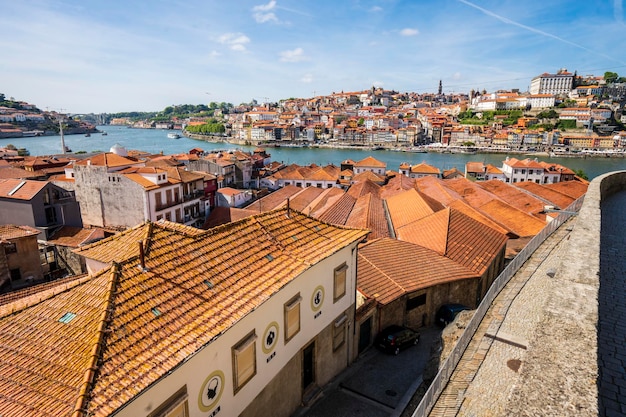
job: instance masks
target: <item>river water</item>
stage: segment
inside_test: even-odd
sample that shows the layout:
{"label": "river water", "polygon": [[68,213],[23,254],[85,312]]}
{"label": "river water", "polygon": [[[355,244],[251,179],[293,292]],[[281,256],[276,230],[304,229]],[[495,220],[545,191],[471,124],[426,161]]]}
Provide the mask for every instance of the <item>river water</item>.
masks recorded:
{"label": "river water", "polygon": [[[387,163],[387,169],[396,170],[402,162],[413,164],[424,162],[443,170],[455,167],[463,173],[466,162],[479,161],[501,167],[506,154],[474,154],[410,153],[381,150],[377,151],[353,149],[303,148],[267,148],[273,161],[280,161],[287,164],[307,165],[313,163],[320,165],[333,164],[338,165],[346,159],[358,161],[370,155],[379,160]],[[118,144],[129,150],[140,150],[145,152],[170,154],[185,153],[196,147],[209,151],[215,150],[239,149],[251,152],[255,147],[223,143],[211,143],[187,138],[171,139],[166,136],[170,131],[151,129],[132,129],[120,126],[98,126],[98,130],[107,132],[107,136],[94,132],[89,138],[82,135],[64,135],[65,145],[75,152],[81,151],[90,152],[108,152],[113,145]],[[544,160],[558,163],[574,170],[582,169],[590,179],[607,172],[622,170],[626,170],[626,158],[544,158]],[[61,136],[36,137],[0,139],[0,148],[12,144],[18,148],[27,148],[32,156],[61,154]],[[511,154],[511,157],[522,159],[528,156]]]}

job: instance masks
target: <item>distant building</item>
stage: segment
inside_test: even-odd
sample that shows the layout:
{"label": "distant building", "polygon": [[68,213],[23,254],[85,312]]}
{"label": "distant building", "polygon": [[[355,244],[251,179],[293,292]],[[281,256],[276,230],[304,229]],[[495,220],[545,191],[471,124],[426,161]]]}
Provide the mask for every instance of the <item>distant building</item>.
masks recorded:
{"label": "distant building", "polygon": [[565,69],[561,69],[555,74],[545,73],[535,77],[531,80],[530,89],[530,95],[547,94],[558,96],[568,95],[572,89],[574,77],[574,75]]}
{"label": "distant building", "polygon": [[46,240],[58,229],[64,226],[82,227],[81,210],[73,192],[64,189],[47,181],[24,180],[18,179],[0,179],[0,224],[13,224],[29,226],[39,230],[41,240]]}

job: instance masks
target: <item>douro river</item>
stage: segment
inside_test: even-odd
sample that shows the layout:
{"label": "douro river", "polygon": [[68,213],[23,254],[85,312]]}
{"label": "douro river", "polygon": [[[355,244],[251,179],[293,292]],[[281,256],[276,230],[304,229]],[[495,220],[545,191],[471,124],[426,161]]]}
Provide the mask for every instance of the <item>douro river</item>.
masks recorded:
{"label": "douro river", "polygon": [[[387,169],[397,171],[400,164],[404,162],[414,165],[423,162],[433,165],[443,171],[455,167],[463,173],[467,161],[479,161],[500,167],[507,154],[472,154],[414,153],[382,150],[377,151],[354,149],[306,148],[267,148],[273,161],[280,161],[287,164],[307,165],[313,163],[320,165],[333,164],[338,165],[346,159],[358,161],[370,155],[387,164]],[[187,138],[171,139],[166,135],[172,131],[152,129],[133,129],[120,126],[99,126],[98,130],[107,134],[93,133],[88,137],[81,135],[64,135],[65,144],[73,152],[108,152],[112,146],[118,144],[129,150],[138,150],[154,153],[174,154],[185,153],[194,148],[200,148],[208,151],[238,149],[251,152],[255,147],[221,143],[211,143]],[[626,158],[608,158],[604,157],[586,158],[558,158],[538,157],[544,160],[558,163],[575,170],[582,169],[590,179],[607,172],[622,170],[626,170]],[[9,144],[29,150],[31,155],[52,155],[61,153],[61,136],[35,137],[0,139],[0,147],[5,147]],[[521,159],[535,156],[514,154],[510,157]]]}

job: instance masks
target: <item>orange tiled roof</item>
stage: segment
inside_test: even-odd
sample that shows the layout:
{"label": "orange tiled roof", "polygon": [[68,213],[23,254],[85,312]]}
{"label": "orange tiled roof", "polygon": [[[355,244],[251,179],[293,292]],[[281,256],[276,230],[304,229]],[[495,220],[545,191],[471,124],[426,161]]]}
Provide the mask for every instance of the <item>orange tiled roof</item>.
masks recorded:
{"label": "orange tiled roof", "polygon": [[280,207],[289,198],[302,191],[302,188],[294,185],[287,185],[279,189],[246,206],[246,209],[259,213],[262,211],[269,211]]}
{"label": "orange tiled roof", "polygon": [[93,165],[97,166],[118,167],[130,165],[134,165],[138,163],[138,161],[121,156],[110,152],[105,152],[107,153],[102,153],[83,160],[76,161],[75,164],[78,165]]}
{"label": "orange tiled roof", "polygon": [[202,227],[202,229],[208,229],[222,225],[228,223],[239,220],[252,215],[258,214],[260,212],[248,209],[243,209],[228,207],[215,207],[207,218],[205,222]]}
{"label": "orange tiled roof", "polygon": [[12,239],[37,235],[40,233],[39,230],[29,226],[24,225],[20,225],[2,224],[0,227],[0,240]]}
{"label": "orange tiled roof", "polygon": [[318,218],[323,221],[339,225],[344,225],[348,218],[357,199],[348,193],[344,193],[326,210],[317,217]]}
{"label": "orange tiled roof", "polygon": [[540,232],[546,223],[533,216],[523,212],[500,200],[496,199],[482,205],[478,208],[481,213],[485,214],[495,221],[512,231],[521,238],[533,236]]}
{"label": "orange tiled roof", "polygon": [[48,243],[57,245],[78,248],[81,244],[91,243],[91,241],[104,238],[105,234],[103,229],[97,228],[87,229],[79,227],[64,226],[54,233],[51,238],[47,240]]}
{"label": "orange tiled roof", "polygon": [[411,166],[411,173],[435,174],[440,174],[440,170],[437,168],[433,166],[423,162],[416,165]]}
{"label": "orange tiled roof", "polygon": [[479,181],[476,184],[505,201],[509,204],[529,214],[539,217],[540,219],[544,219],[545,215],[543,213],[545,203],[531,194],[520,190],[521,188],[499,180]]}
{"label": "orange tiled roof", "polygon": [[48,183],[47,181],[26,180],[16,179],[7,179],[3,180],[0,180],[0,197],[21,200],[29,200],[36,196]]}
{"label": "orange tiled roof", "polygon": [[389,232],[387,220],[382,200],[376,193],[369,193],[358,197],[346,221],[345,225],[351,227],[356,227],[370,230],[370,234],[371,238],[389,237]]}
{"label": "orange tiled roof", "polygon": [[359,291],[369,298],[374,298],[382,304],[386,304],[405,294],[436,285],[467,279],[477,278],[476,274],[465,267],[429,249],[410,243],[384,237],[359,246],[357,287]]}
{"label": "orange tiled roof", "polygon": [[377,167],[386,168],[386,163],[380,161],[371,156],[369,156],[355,163],[354,166],[361,167]]}
{"label": "orange tiled roof", "polygon": [[575,199],[577,199],[584,195],[587,191],[588,187],[588,183],[584,183],[579,181],[561,181],[561,182],[550,184],[544,185],[548,188],[557,191]]}
{"label": "orange tiled roof", "polygon": [[425,199],[415,189],[411,189],[399,194],[393,196],[386,199],[387,207],[392,224],[396,230],[406,225],[433,214],[435,211]]}
{"label": "orange tiled roof", "polygon": [[398,239],[426,247],[451,259],[480,275],[482,275],[505,246],[508,239],[506,235],[452,208],[447,208],[396,230]]}
{"label": "orange tiled roof", "polygon": [[577,199],[555,190],[547,187],[547,186],[528,181],[524,182],[515,183],[516,187],[539,197],[544,201],[561,209],[565,209]]}
{"label": "orange tiled roof", "polygon": [[336,187],[332,187],[327,189],[317,198],[311,202],[308,206],[303,209],[303,212],[312,216],[316,218],[320,218],[324,213],[334,205],[336,201],[340,199],[345,193],[342,189]]}
{"label": "orange tiled roof", "polygon": [[478,210],[472,207],[461,199],[451,202],[448,207],[452,208],[463,213],[468,216],[488,226],[502,234],[506,235],[510,238],[514,239],[520,237],[509,229],[498,223],[489,217],[483,214]]}
{"label": "orange tiled roof", "polygon": [[407,190],[415,188],[416,180],[405,175],[401,174],[396,174],[390,178],[386,184],[382,187],[380,193],[381,197],[385,199],[392,196],[403,192]]}
{"label": "orange tiled roof", "polygon": [[459,194],[445,185],[454,180],[448,180],[444,181],[440,179],[430,176],[426,176],[416,180],[416,187],[419,191],[444,205],[448,205],[452,202],[461,198]]}
{"label": "orange tiled roof", "polygon": [[[112,264],[95,275],[80,279],[37,295],[0,306],[0,336],[4,350],[0,358],[0,410],[3,414],[32,416],[69,415],[76,409],[94,417],[107,416],[118,410],[264,302],[273,294],[311,266],[342,248],[361,240],[367,235],[366,231],[329,225],[295,211],[275,210],[204,231],[168,222],[146,223],[79,250],[82,255]],[[146,268],[139,268],[139,239],[143,240]]]}

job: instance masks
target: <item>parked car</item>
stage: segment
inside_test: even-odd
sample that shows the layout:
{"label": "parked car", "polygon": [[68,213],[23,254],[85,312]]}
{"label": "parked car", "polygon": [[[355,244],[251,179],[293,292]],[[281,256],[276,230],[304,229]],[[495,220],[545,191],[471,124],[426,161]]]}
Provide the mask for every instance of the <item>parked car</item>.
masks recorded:
{"label": "parked car", "polygon": [[396,355],[403,349],[418,343],[419,339],[419,334],[414,330],[398,325],[393,325],[386,328],[379,333],[376,339],[375,343],[377,347],[386,352]]}
{"label": "parked car", "polygon": [[470,310],[470,308],[466,306],[461,304],[452,303],[450,304],[445,304],[440,307],[436,314],[436,321],[440,326],[444,327],[454,320],[458,314],[462,311],[466,310]]}

